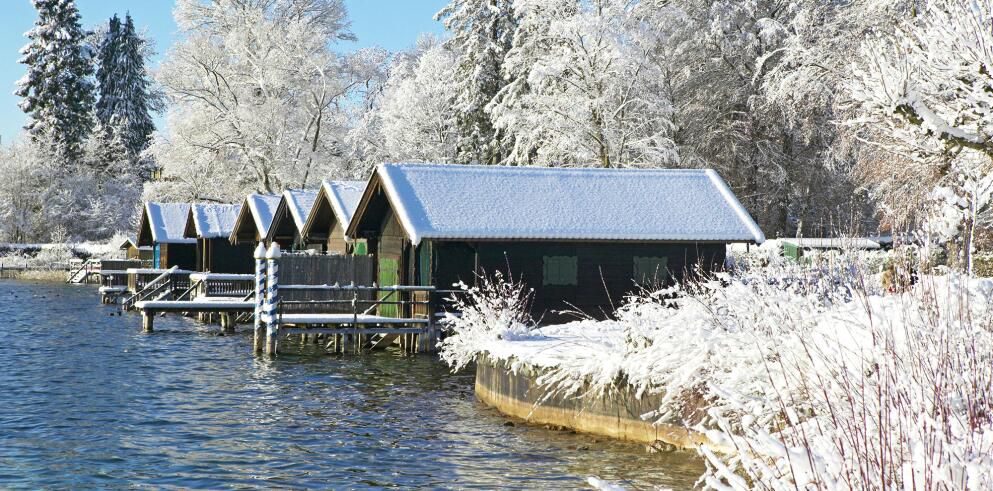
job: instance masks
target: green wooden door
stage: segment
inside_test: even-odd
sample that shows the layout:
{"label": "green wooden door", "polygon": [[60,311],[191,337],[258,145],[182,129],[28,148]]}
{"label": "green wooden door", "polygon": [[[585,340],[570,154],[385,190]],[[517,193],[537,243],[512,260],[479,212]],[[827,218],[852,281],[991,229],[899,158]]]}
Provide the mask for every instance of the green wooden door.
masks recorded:
{"label": "green wooden door", "polygon": [[784,256],[795,260],[799,260],[802,254],[801,250],[797,245],[787,242],[783,242]]}
{"label": "green wooden door", "polygon": [[[380,257],[378,263],[378,268],[377,281],[380,287],[398,285],[400,277],[400,262],[398,258]],[[378,311],[379,315],[383,316],[398,317],[398,305],[380,305]],[[400,292],[380,292],[378,297],[380,300],[387,299],[390,301],[399,301]]]}

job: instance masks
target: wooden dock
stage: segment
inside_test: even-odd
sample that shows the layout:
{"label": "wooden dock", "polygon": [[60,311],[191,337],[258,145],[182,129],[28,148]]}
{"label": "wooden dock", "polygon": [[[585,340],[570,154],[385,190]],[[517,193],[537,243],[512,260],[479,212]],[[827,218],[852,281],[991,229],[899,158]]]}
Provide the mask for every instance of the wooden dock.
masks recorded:
{"label": "wooden dock", "polygon": [[334,353],[354,353],[381,348],[396,343],[406,352],[431,352],[437,343],[438,334],[435,318],[435,288],[428,286],[390,286],[286,285],[278,288],[284,292],[322,292],[327,299],[295,300],[277,300],[276,318],[268,320],[275,325],[276,345],[272,348],[273,354],[278,353],[279,342],[294,336],[320,336],[326,339],[325,346]]}
{"label": "wooden dock", "polygon": [[66,282],[70,284],[98,283],[104,285],[107,278],[114,275],[123,276],[127,274],[126,271],[131,268],[140,268],[147,262],[142,260],[102,259],[88,259],[88,260],[71,265],[69,271]]}
{"label": "wooden dock", "polygon": [[[371,281],[365,283],[353,281],[358,278],[368,280],[374,278],[374,259],[368,256],[323,256],[283,254],[276,242],[267,250],[260,245],[255,251],[256,269],[255,351],[273,356],[278,355],[281,343],[298,336],[304,345],[312,339],[335,353],[360,353],[366,350],[380,348],[396,343],[406,352],[426,352],[435,350],[439,334],[435,320],[435,288],[431,286],[378,286]],[[288,278],[282,278],[280,271],[285,267]],[[313,274],[314,271],[325,271],[331,274]]]}
{"label": "wooden dock", "polygon": [[[439,339],[439,293],[434,287],[403,285],[379,286],[370,281],[364,286],[354,280],[372,280],[374,269],[373,258],[366,256],[325,256],[306,254],[282,254],[277,243],[267,250],[261,244],[255,251],[256,273],[252,275],[192,273],[174,268],[167,270],[129,270],[129,296],[124,303],[124,307],[142,311],[142,331],[153,333],[156,316],[166,313],[196,314],[209,323],[216,315],[225,332],[232,332],[238,322],[254,322],[254,352],[276,356],[281,346],[296,338],[303,343],[316,343],[335,353],[357,353],[397,345],[409,353],[434,351]],[[284,265],[288,273],[281,285],[280,270]]]}
{"label": "wooden dock", "polygon": [[154,328],[154,318],[161,313],[180,313],[184,315],[197,314],[201,321],[209,322],[218,321],[225,333],[233,332],[240,319],[249,320],[248,314],[254,310],[254,275],[192,273],[187,276],[188,283],[182,283],[183,288],[160,286],[166,284],[166,280],[158,278],[145,285],[147,291],[141,294],[133,304],[133,309],[141,311],[143,322],[143,331],[152,332]]}

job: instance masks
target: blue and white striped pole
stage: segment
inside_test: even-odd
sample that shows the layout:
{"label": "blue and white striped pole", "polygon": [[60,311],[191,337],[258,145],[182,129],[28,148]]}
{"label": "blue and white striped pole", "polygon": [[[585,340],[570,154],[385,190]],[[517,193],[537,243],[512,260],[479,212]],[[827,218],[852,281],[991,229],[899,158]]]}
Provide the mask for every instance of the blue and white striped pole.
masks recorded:
{"label": "blue and white striped pole", "polygon": [[253,349],[255,353],[262,353],[265,336],[265,326],[266,322],[264,317],[265,313],[266,283],[266,247],[260,242],[254,252],[255,266],[255,294],[254,317],[254,338]]}
{"label": "blue and white striped pole", "polygon": [[266,355],[275,355],[278,350],[279,319],[278,312],[279,303],[278,288],[278,261],[281,255],[280,247],[278,243],[273,243],[266,254],[267,266],[267,288],[265,312],[267,330],[266,351]]}

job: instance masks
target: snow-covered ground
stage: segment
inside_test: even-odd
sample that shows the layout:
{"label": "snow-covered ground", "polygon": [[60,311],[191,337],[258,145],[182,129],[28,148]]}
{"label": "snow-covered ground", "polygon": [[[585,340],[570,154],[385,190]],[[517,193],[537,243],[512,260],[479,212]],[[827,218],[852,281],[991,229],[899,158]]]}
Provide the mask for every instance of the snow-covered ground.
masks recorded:
{"label": "snow-covered ground", "polygon": [[75,258],[86,257],[109,259],[122,257],[123,252],[119,247],[127,237],[122,234],[118,234],[107,241],[96,241],[72,243],[0,243],[0,260],[12,265],[26,265],[30,267],[49,267],[56,264],[65,263]]}
{"label": "snow-covered ground", "polygon": [[[482,352],[518,367],[528,365],[550,369],[541,381],[556,391],[580,397],[608,392],[621,380],[644,391],[664,394],[660,408],[643,418],[685,424],[706,433],[713,441],[743,450],[730,456],[699,450],[712,464],[704,482],[709,488],[838,489],[873,487],[991,489],[993,477],[993,279],[924,275],[911,287],[883,290],[879,274],[869,274],[860,259],[813,266],[779,265],[630,298],[611,321],[588,320],[535,329],[519,311],[527,291],[521,286],[491,282],[474,291],[463,317],[447,321],[457,334],[443,341],[442,358],[459,368]],[[701,397],[708,409],[698,410]]]}

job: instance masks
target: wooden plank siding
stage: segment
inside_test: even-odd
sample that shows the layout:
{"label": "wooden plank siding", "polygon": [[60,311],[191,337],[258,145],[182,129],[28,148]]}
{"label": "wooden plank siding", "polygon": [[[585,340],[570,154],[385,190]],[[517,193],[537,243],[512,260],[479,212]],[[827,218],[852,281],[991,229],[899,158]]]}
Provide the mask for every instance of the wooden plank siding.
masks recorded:
{"label": "wooden plank siding", "polygon": [[[375,259],[370,256],[284,254],[280,260],[279,276],[281,285],[348,285],[371,286],[375,280]],[[289,301],[349,300],[353,297],[351,292],[333,292],[309,290],[305,291],[288,289],[280,292],[281,300]],[[344,313],[351,312],[351,306],[347,304],[338,304],[332,305],[287,305],[283,307],[283,313]],[[359,299],[371,300],[371,292],[360,292]]]}
{"label": "wooden plank siding", "polygon": [[[606,317],[622,304],[625,296],[638,290],[635,274],[635,257],[666,257],[670,281],[682,279],[697,270],[714,271],[723,267],[727,247],[722,243],[663,243],[508,241],[504,242],[489,242],[431,241],[435,250],[431,256],[433,264],[429,265],[432,284],[440,289],[448,289],[459,280],[471,286],[477,283],[477,274],[492,274],[498,270],[506,277],[521,281],[534,290],[532,314],[546,322],[556,322],[573,318],[564,312],[575,311],[598,318]],[[577,257],[576,285],[545,285],[543,275],[544,258],[551,256]]]}
{"label": "wooden plank siding", "polygon": [[196,271],[219,273],[248,274],[254,272],[254,246],[249,243],[231,244],[227,238],[217,238],[213,239],[198,239],[197,248],[197,264]]}
{"label": "wooden plank siding", "polygon": [[326,186],[322,186],[319,190],[312,209],[302,231],[304,235],[303,239],[308,243],[309,248],[332,254],[351,254],[356,253],[356,246],[358,242],[363,242],[361,249],[364,254],[365,248],[364,241],[345,240],[345,228],[340,219],[334,211]]}
{"label": "wooden plank siding", "polygon": [[160,251],[160,261],[157,267],[163,269],[167,269],[177,265],[180,269],[189,270],[195,270],[197,263],[197,243],[192,243],[188,244],[182,243],[174,243],[170,244],[158,244]]}

